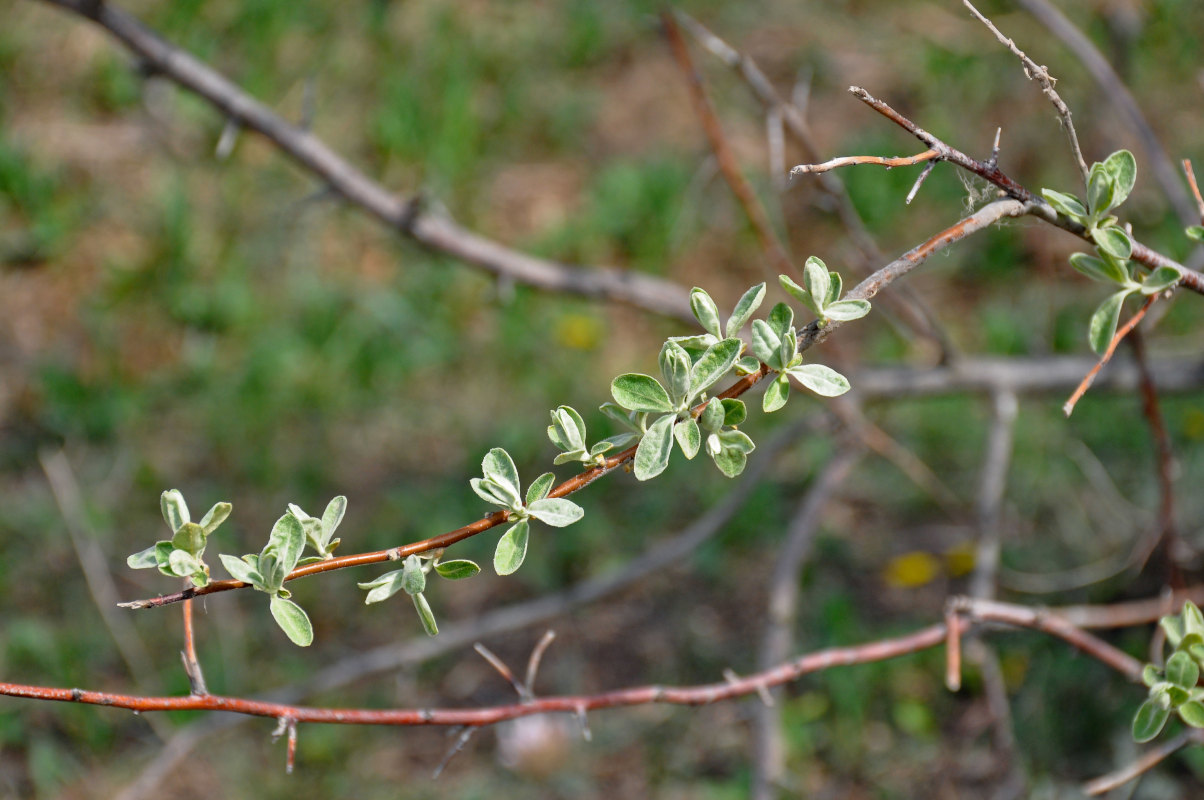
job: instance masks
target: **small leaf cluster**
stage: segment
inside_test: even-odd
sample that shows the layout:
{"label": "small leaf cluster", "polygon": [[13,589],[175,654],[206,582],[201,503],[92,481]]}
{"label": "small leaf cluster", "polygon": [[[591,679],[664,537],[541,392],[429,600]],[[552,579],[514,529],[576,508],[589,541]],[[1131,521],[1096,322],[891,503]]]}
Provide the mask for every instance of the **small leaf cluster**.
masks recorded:
{"label": "small leaf cluster", "polygon": [[1204,619],[1199,608],[1190,601],[1186,601],[1181,615],[1162,617],[1160,624],[1173,651],[1163,670],[1150,663],[1144,667],[1142,678],[1149,690],[1149,697],[1139,708],[1134,717],[1132,731],[1134,739],[1138,742],[1149,742],[1160,733],[1172,712],[1176,713],[1183,722],[1194,728],[1204,728],[1204,687],[1197,686],[1204,666]]}
{"label": "small leaf cluster", "polygon": [[859,299],[839,299],[842,292],[842,278],[837,272],[828,270],[825,263],[817,257],[813,256],[807,259],[804,268],[804,286],[800,286],[786,275],[779,275],[779,282],[788,293],[801,302],[821,320],[850,321],[864,317],[869,313],[871,306],[868,301]]}
{"label": "small leaf cluster", "polygon": [[498,575],[507,575],[516,571],[525,559],[529,535],[529,522],[532,518],[556,527],[565,527],[583,518],[584,510],[578,505],[568,499],[547,497],[554,482],[554,475],[550,472],[542,474],[528,487],[525,497],[520,493],[520,480],[514,463],[507,451],[501,448],[492,448],[482,460],[482,478],[471,478],[470,484],[474,492],[484,500],[505,510],[514,524],[504,532],[497,545],[494,556],[494,568]]}
{"label": "small leaf cluster", "polygon": [[1058,212],[1084,226],[1096,245],[1097,257],[1082,253],[1070,255],[1070,263],[1077,270],[1092,279],[1120,287],[1093,312],[1089,326],[1089,343],[1094,352],[1101,354],[1106,350],[1117,329],[1121,308],[1125,299],[1134,292],[1152,296],[1176,284],[1181,276],[1178,270],[1169,266],[1159,267],[1138,282],[1129,259],[1132,253],[1132,239],[1109,212],[1125,201],[1131,193],[1136,177],[1136,161],[1129,150],[1120,150],[1113,153],[1104,161],[1093,164],[1088,175],[1086,207],[1076,196],[1047,189],[1042,190],[1043,196]]}
{"label": "small leaf cluster", "polygon": [[199,523],[191,522],[189,510],[181,493],[174,489],[162,492],[160,500],[162,515],[173,532],[172,539],[159,541],[154,545],[127,558],[127,565],[133,569],[156,567],[163,574],[190,580],[195,587],[203,587],[209,583],[209,568],[202,558],[209,535],[228,518],[233,506],[227,502],[218,502],[206,513]]}
{"label": "small leaf cluster", "polygon": [[359,588],[369,590],[364,604],[373,604],[387,599],[403,589],[410,596],[426,633],[431,636],[438,635],[438,628],[431,608],[424,595],[427,574],[433,569],[438,575],[446,579],[457,580],[471,577],[480,571],[480,567],[473,561],[464,559],[441,561],[443,549],[426,553],[407,556],[402,569],[389,572],[371,581],[357,584]]}
{"label": "small leaf cluster", "polygon": [[292,593],[283,587],[286,578],[297,566],[307,542],[305,525],[290,507],[289,511],[277,520],[273,527],[266,545],[259,554],[246,554],[240,558],[225,554],[219,556],[227,572],[233,577],[269,595],[272,616],[291,641],[300,646],[309,646],[313,640],[313,628],[306,612],[290,598]]}
{"label": "small leaf cluster", "polygon": [[295,504],[289,504],[288,509],[301,522],[307,542],[319,555],[301,559],[300,564],[306,564],[333,558],[333,553],[342,540],[332,537],[342,520],[347,506],[346,497],[340,495],[332,499],[328,504],[321,519],[310,516]]}
{"label": "small leaf cluster", "polygon": [[621,450],[639,437],[639,428],[634,428],[626,432],[605,438],[591,447],[587,446],[586,429],[584,421],[580,414],[570,406],[563,405],[550,412],[553,424],[548,427],[547,432],[550,440],[562,451],[553,461],[554,465],[575,462],[588,466],[601,465],[605,463],[607,453],[613,450]]}

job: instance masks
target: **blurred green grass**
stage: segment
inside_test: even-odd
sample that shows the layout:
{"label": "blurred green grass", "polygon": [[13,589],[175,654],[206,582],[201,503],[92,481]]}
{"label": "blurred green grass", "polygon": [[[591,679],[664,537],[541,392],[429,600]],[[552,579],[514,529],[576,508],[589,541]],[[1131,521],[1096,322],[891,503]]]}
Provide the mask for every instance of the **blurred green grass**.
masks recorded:
{"label": "blurred green grass", "polygon": [[[1,662],[5,679],[117,689],[133,684],[97,613],[37,459],[43,448],[65,448],[83,487],[92,534],[104,547],[123,597],[170,591],[169,580],[123,569],[124,556],[161,536],[157,493],[178,486],[197,508],[228,498],[236,507],[217,550],[251,552],[287,501],[313,511],[338,492],[350,496],[343,551],[373,550],[459,526],[483,512],[465,486],[489,446],[508,447],[526,477],[548,468],[547,409],[568,402],[584,412],[591,434],[606,427],[596,408],[616,372],[652,370],[656,343],[683,328],[636,312],[512,287],[388,236],[246,133],[225,162],[212,156],[224,122],[201,102],[144,77],[112,42],[42,5],[20,3],[0,35],[0,493]],[[130,9],[291,119],[300,118],[312,86],[315,131],[388,187],[424,194],[479,231],[553,259],[620,266],[711,288],[723,304],[764,275],[755,239],[714,170],[648,3],[479,4],[466,11],[432,3],[143,2]],[[703,3],[685,7],[750,52],[782,87],[811,74],[809,116],[829,154],[908,152],[913,143],[842,93],[856,81],[967,151],[984,153],[997,125],[1005,125],[1003,165],[1030,186],[1070,187],[1075,174],[1050,109],[1012,61],[950,3]],[[591,717],[595,742],[576,746],[567,768],[544,785],[495,765],[493,734],[479,735],[437,783],[425,779],[449,743],[435,731],[303,729],[297,777],[284,777],[267,722],[212,740],[179,768],[169,786],[227,796],[497,796],[570,795],[744,796],[750,755],[739,703],[721,709],[617,712]],[[726,667],[749,672],[763,613],[761,575],[805,485],[831,454],[832,442],[816,434],[794,450],[737,519],[687,565],[564,619],[545,668],[546,691],[575,692],[649,682],[710,682]],[[939,690],[939,653],[826,674],[791,688],[785,706],[791,770],[874,796],[914,796],[930,785],[983,702],[980,690],[952,698]],[[846,486],[806,574],[799,647],[852,644],[936,619],[945,593],[963,587],[952,574],[912,592],[883,588],[882,571],[893,556],[914,549],[942,552],[972,534],[931,532],[954,521],[887,463],[866,458]],[[967,241],[911,278],[967,352],[1003,355],[1085,352],[1085,324],[1099,291],[1063,267],[1074,243],[1019,222]],[[1032,571],[1096,559],[1113,541],[1094,541],[1090,514],[1057,514],[1069,497],[1089,504],[1093,490],[1063,453],[1081,439],[1132,502],[1148,513],[1157,506],[1151,447],[1136,398],[1091,396],[1066,423],[1054,397],[1024,401],[1008,497],[1008,564]],[[438,616],[449,623],[622,565],[714,503],[730,485],[702,464],[679,462],[651,487],[620,474],[589,488],[585,521],[566,531],[536,530],[525,569],[506,582],[487,575],[431,595]],[[199,617],[202,655],[213,690],[246,694],[297,681],[346,654],[420,634],[408,608],[361,606],[358,573],[296,586],[319,631],[312,653],[287,648],[256,597],[212,597]],[[1030,636],[1001,639],[1023,761],[1035,780],[1074,781],[1109,768],[1109,735],[1124,731],[1132,694],[1058,644]],[[103,710],[5,702],[0,717],[0,794],[34,797],[106,797],[135,776],[160,747],[143,721]],[[1198,114],[1181,101],[1186,79],[1198,70],[1199,5],[1149,2],[1138,39],[1123,52],[1142,102],[1174,157],[1199,153]],[[703,58],[732,141],[797,256],[818,255],[843,272],[853,247],[802,182],[776,204],[765,175],[763,124],[741,85]],[[971,509],[988,412],[978,397],[874,403],[874,421],[922,457]],[[885,252],[901,252],[962,214],[967,189],[943,167],[905,207],[914,169],[841,174]],[[316,698],[325,704],[399,705],[510,702],[507,688],[465,649],[427,665]],[[1092,158],[1131,140],[1079,67],[1024,15],[984,8],[1060,79]],[[842,359],[924,362],[923,350],[874,319],[832,343]],[[174,613],[132,616],[153,655],[155,690],[184,692]],[[1181,446],[1184,486],[1201,478],[1199,396],[1166,399],[1167,426]],[[1131,212],[1142,236],[1177,256],[1187,251],[1145,171]],[[1200,307],[1184,297],[1158,328],[1172,344],[1198,350]],[[1074,11],[1101,45],[1115,49],[1105,3]],[[537,636],[532,632],[486,642],[518,665]],[[493,541],[479,536],[455,552],[488,563]],[[753,413],[749,431],[761,442],[780,421]],[[796,397],[782,417],[818,414],[820,403]],[[1047,598],[1111,600],[1121,586]],[[1199,498],[1185,494],[1180,519],[1199,519]]]}

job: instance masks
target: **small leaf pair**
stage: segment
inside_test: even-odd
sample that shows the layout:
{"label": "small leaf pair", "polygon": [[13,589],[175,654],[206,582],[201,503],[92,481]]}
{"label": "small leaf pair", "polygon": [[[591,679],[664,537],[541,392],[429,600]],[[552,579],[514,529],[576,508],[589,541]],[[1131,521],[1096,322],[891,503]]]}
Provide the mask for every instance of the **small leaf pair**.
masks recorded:
{"label": "small leaf pair", "polygon": [[292,593],[283,587],[285,580],[298,564],[306,544],[306,532],[302,521],[290,510],[274,524],[267,544],[259,554],[247,554],[240,558],[225,554],[219,556],[225,569],[231,576],[269,595],[272,616],[291,641],[300,646],[309,646],[313,640],[313,627],[305,611],[290,599]]}
{"label": "small leaf pair", "polygon": [[1079,272],[1096,281],[1118,285],[1122,288],[1104,300],[1092,315],[1089,327],[1089,342],[1093,351],[1100,355],[1105,352],[1116,332],[1123,302],[1131,293],[1138,292],[1148,296],[1167,290],[1176,284],[1182,277],[1179,270],[1169,265],[1159,267],[1148,274],[1139,282],[1133,278],[1129,262],[1101,250],[1099,258],[1083,253],[1075,253],[1070,256],[1070,263]]}
{"label": "small leaf pair", "polygon": [[188,579],[197,587],[203,587],[209,583],[209,566],[202,560],[208,537],[230,514],[232,507],[229,502],[219,502],[208,511],[199,523],[191,522],[189,510],[181,493],[175,489],[162,492],[161,497],[161,511],[173,534],[170,540],[159,541],[154,545],[127,558],[127,565],[134,569],[157,567],[162,574]]}
{"label": "small leaf pair", "polygon": [[754,320],[752,331],[752,349],[757,358],[780,373],[769,383],[763,396],[763,409],[767,414],[780,409],[788,400],[790,389],[789,377],[794,377],[810,390],[824,397],[838,396],[848,391],[850,387],[848,380],[838,372],[820,364],[802,364],[802,355],[797,352],[797,333],[793,324],[793,311],[785,303],[778,303],[771,311],[766,321]]}
{"label": "small leaf pair", "polygon": [[1159,670],[1154,664],[1146,664],[1141,678],[1149,690],[1149,696],[1135,714],[1132,729],[1134,739],[1139,742],[1150,741],[1161,732],[1173,710],[1185,724],[1197,728],[1204,728],[1204,688],[1198,686],[1204,661],[1204,617],[1194,603],[1186,601],[1181,615],[1163,617],[1160,624],[1174,651],[1166,663],[1165,670]]}
{"label": "small leaf pair", "polygon": [[553,464],[558,465],[571,462],[578,462],[590,466],[605,464],[607,452],[624,448],[637,439],[639,434],[632,432],[627,432],[606,438],[598,442],[592,447],[588,447],[584,420],[576,410],[569,406],[562,405],[550,412],[553,424],[547,428],[549,439],[563,452],[555,457]]}
{"label": "small leaf pair", "polygon": [[473,561],[460,559],[444,562],[439,561],[442,549],[428,554],[408,555],[402,569],[389,572],[371,581],[357,584],[362,589],[369,590],[365,603],[370,604],[380,602],[403,590],[410,596],[426,633],[431,636],[438,635],[438,629],[432,610],[424,595],[427,574],[432,568],[442,577],[453,580],[471,577],[481,570]]}
{"label": "small leaf pair", "polygon": [[779,275],[779,282],[785,291],[801,302],[821,320],[850,321],[866,316],[872,307],[868,301],[859,299],[847,300],[839,300],[842,289],[842,279],[837,272],[828,270],[825,263],[817,257],[813,256],[807,259],[804,266],[804,285],[800,286],[786,275]]}
{"label": "small leaf pair", "polygon": [[747,462],[747,455],[755,449],[755,444],[746,434],[733,428],[747,419],[746,405],[739,399],[725,399],[711,398],[698,419],[698,426],[706,436],[706,450],[719,470],[729,478],[734,478],[743,472]]}
{"label": "small leaf pair", "polygon": [[[1129,150],[1120,150],[1111,154],[1105,161],[1094,163],[1089,171],[1087,181],[1087,203],[1086,207],[1075,195],[1042,188],[1042,195],[1056,211],[1086,227],[1089,231],[1114,226],[1116,222],[1115,217],[1108,217],[1108,212],[1122,204],[1132,192],[1136,176],[1136,160]],[[1130,254],[1126,253],[1121,258],[1128,258]]]}
{"label": "small leaf pair", "polygon": [[504,509],[514,524],[504,532],[495,550],[494,567],[498,575],[507,575],[517,571],[525,558],[529,535],[529,519],[533,518],[555,527],[564,527],[580,520],[585,512],[580,506],[568,499],[547,497],[555,480],[551,472],[542,474],[529,486],[525,498],[520,494],[520,480],[511,456],[503,448],[492,448],[482,460],[482,477],[469,480],[473,491],[481,498]]}

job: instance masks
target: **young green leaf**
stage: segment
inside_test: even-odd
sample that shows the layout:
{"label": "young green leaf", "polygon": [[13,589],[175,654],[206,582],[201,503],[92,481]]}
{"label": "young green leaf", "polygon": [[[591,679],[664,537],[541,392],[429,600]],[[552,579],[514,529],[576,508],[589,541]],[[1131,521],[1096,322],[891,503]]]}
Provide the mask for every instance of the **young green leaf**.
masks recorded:
{"label": "young green leaf", "polygon": [[402,587],[408,594],[413,595],[424,591],[426,584],[426,577],[422,567],[422,563],[417,555],[409,555],[405,560],[402,572]]}
{"label": "young green leaf", "polygon": [[1097,258],[1081,252],[1076,252],[1069,257],[1070,263],[1074,269],[1094,280],[1107,283],[1113,283],[1123,285],[1128,282],[1129,277],[1122,263],[1110,258]]}
{"label": "young green leaf", "polygon": [[838,300],[842,291],[842,279],[838,272],[833,271],[829,271],[829,276],[830,284],[828,294],[824,301],[825,316],[832,318],[829,312],[830,305]]}
{"label": "young green leaf", "polygon": [[746,467],[747,457],[744,453],[735,449],[725,448],[713,456],[713,460],[718,469],[727,477],[732,478],[738,477]]}
{"label": "young green leaf", "polygon": [[191,554],[181,549],[173,549],[169,557],[169,566],[173,574],[182,578],[189,578],[202,571],[201,563]]}
{"label": "young green leaf", "polygon": [[779,357],[782,364],[788,366],[794,361],[797,348],[797,343],[796,332],[793,326],[789,326],[781,338],[780,354]]}
{"label": "young green leaf", "polygon": [[173,548],[185,551],[195,556],[199,556],[205,548],[206,542],[206,532],[198,523],[184,522],[176,531],[171,540]]}
{"label": "young green leaf", "polygon": [[637,449],[634,460],[634,474],[637,479],[643,481],[648,480],[660,474],[668,465],[672,449],[672,427],[675,421],[675,414],[667,414],[660,417],[648,428]]}
{"label": "young green leaf", "polygon": [[155,567],[159,564],[156,555],[157,545],[153,545],[143,550],[138,552],[127,557],[127,566],[133,569],[139,569]]}
{"label": "young green leaf", "polygon": [[243,559],[228,554],[218,554],[224,568],[234,579],[258,588],[265,584],[264,578],[253,566]]}
{"label": "young green leaf", "polygon": [[403,580],[404,570],[395,570],[384,574],[371,581],[357,584],[360,589],[369,590],[365,600],[365,604],[373,604],[387,599],[403,589],[404,584]]}
{"label": "young green leaf", "polygon": [[1169,289],[1179,281],[1182,276],[1179,270],[1169,265],[1159,267],[1145,277],[1142,282],[1141,291],[1144,295],[1153,295]]}
{"label": "young green leaf", "polygon": [[766,320],[772,331],[776,334],[779,339],[785,336],[792,326],[794,317],[793,311],[786,303],[778,303],[771,310]]}
{"label": "young green leaf", "polygon": [[706,331],[717,338],[722,338],[718,310],[714,301],[706,291],[695,286],[690,293],[691,307],[695,317]]}
{"label": "young green leaf", "polygon": [[803,285],[817,303],[821,304],[825,303],[829,295],[831,280],[828,268],[822,260],[812,255],[806,261],[804,266]]}
{"label": "young green leaf", "polygon": [[765,413],[771,413],[783,407],[789,398],[790,386],[787,376],[783,373],[776,376],[768,385],[763,396],[763,402],[762,406]]}
{"label": "young green leaf", "polygon": [[734,426],[742,424],[747,417],[747,409],[745,404],[742,400],[734,398],[726,398],[721,401],[724,412],[723,424],[729,426]]}
{"label": "young green leaf", "polygon": [[1169,658],[1166,664],[1166,679],[1171,683],[1184,689],[1193,689],[1200,679],[1200,668],[1189,654],[1183,651],[1177,651]]}
{"label": "young green leaf", "polygon": [[1185,229],[1186,235],[1191,239],[1198,242],[1204,242],[1204,226],[1200,226],[1191,226]]}
{"label": "young green leaf", "polygon": [[724,333],[727,338],[733,338],[738,337],[739,331],[762,303],[766,290],[766,284],[763,282],[752,287],[744,293],[738,302],[726,325]]}
{"label": "young green leaf", "polygon": [[708,402],[698,419],[698,421],[702,428],[710,432],[716,432],[722,428],[724,424],[725,411],[723,402],[713,396]]}
{"label": "young green leaf", "polygon": [[574,502],[563,498],[550,498],[534,501],[527,507],[530,516],[554,527],[565,527],[581,519],[584,514],[583,508]]}
{"label": "young green leaf", "polygon": [[1180,717],[1184,723],[1194,728],[1204,728],[1204,704],[1197,700],[1190,700],[1178,706],[1177,710]]}
{"label": "young green leaf", "polygon": [[517,493],[511,491],[509,487],[503,487],[489,480],[478,478],[472,478],[469,485],[477,495],[488,503],[511,509],[521,505],[521,499]]}
{"label": "young green leaf", "polygon": [[438,632],[437,624],[429,604],[422,593],[412,595],[414,604],[425,631],[430,636],[436,636]]}
{"label": "young green leaf", "polygon": [[719,380],[732,368],[743,346],[739,339],[729,338],[717,343],[706,350],[691,370],[688,398],[692,400]]}
{"label": "young green leaf", "polygon": [[556,446],[565,451],[585,450],[586,446],[586,426],[579,413],[569,406],[562,405],[550,412],[554,424],[548,428],[548,436]]}
{"label": "young green leaf", "polygon": [[173,532],[177,531],[183,524],[190,521],[189,509],[179,489],[164,491],[161,495],[161,510],[164,518]]}
{"label": "young green leaf", "polygon": [[520,497],[520,482],[517,470],[513,461],[507,451],[502,448],[492,448],[482,460],[482,473],[484,478],[496,484],[506,491],[507,496]]}
{"label": "young green leaf", "polygon": [[855,299],[832,302],[824,308],[824,316],[829,319],[842,322],[852,321],[864,317],[869,313],[871,306],[869,302],[864,300]]}
{"label": "young green leaf", "polygon": [[698,424],[691,416],[674,424],[673,433],[678,445],[687,459],[693,459],[701,444],[701,436]]}
{"label": "young green leaf", "polygon": [[657,413],[669,412],[674,410],[668,394],[662,386],[652,377],[644,374],[628,373],[615,378],[611,386],[612,395],[617,403],[624,408],[634,411]]}
{"label": "young green leaf", "polygon": [[1142,682],[1148,687],[1152,687],[1157,683],[1162,682],[1162,672],[1154,665],[1148,663],[1144,665],[1142,675]]}
{"label": "young green leaf", "polygon": [[671,402],[675,407],[686,399],[690,389],[691,359],[688,353],[673,341],[666,341],[662,347],[659,357],[659,362],[661,370]]}
{"label": "young green leaf", "polygon": [[528,543],[529,527],[527,520],[521,520],[506,531],[499,540],[495,550],[494,559],[495,572],[501,576],[512,574],[521,566],[525,558]]}
{"label": "young green leaf", "polygon": [[1117,329],[1122,305],[1125,299],[1132,290],[1124,289],[1108,297],[1096,310],[1091,317],[1089,325],[1089,343],[1093,352],[1101,356],[1107,349]]}
{"label": "young green leaf", "polygon": [[725,449],[734,449],[746,454],[755,451],[755,443],[745,433],[735,430],[725,430],[718,434],[721,445]]}
{"label": "young green leaf", "polygon": [[1112,208],[1121,205],[1131,193],[1135,183],[1137,167],[1135,158],[1130,151],[1122,149],[1111,154],[1103,163],[1105,169],[1111,177],[1115,185],[1115,193],[1111,200]]}
{"label": "young green leaf", "polygon": [[293,601],[277,596],[272,596],[270,603],[270,608],[272,615],[280,627],[294,644],[304,647],[313,643],[313,630],[312,625],[305,611]]}
{"label": "young green leaf", "polygon": [[735,367],[735,371],[739,374],[748,375],[759,371],[761,364],[758,358],[751,356],[744,356],[737,360]]}
{"label": "young green leaf", "polygon": [[332,542],[331,538],[343,520],[347,505],[347,498],[341,495],[333,498],[328,504],[322,516],[322,522],[324,541],[326,545],[326,552],[332,551],[338,540]]}
{"label": "young green leaf", "polygon": [[451,561],[440,562],[435,565],[435,570],[441,577],[451,580],[457,580],[469,578],[475,575],[480,571],[480,567],[473,561],[465,559],[456,559]]}
{"label": "young green leaf", "polygon": [[802,303],[817,317],[822,317],[823,313],[822,299],[817,301],[808,290],[794,282],[791,278],[785,275],[779,275],[779,283],[786,292]]}
{"label": "young green leaf", "polygon": [[1181,618],[1183,623],[1184,639],[1191,634],[1204,634],[1204,615],[1196,604],[1189,600],[1184,602]]}
{"label": "young green leaf", "polygon": [[752,348],[756,358],[775,369],[780,369],[784,367],[780,360],[781,338],[766,321],[754,320],[752,324]]}
{"label": "young green leaf", "polygon": [[526,504],[528,505],[545,498],[552,487],[556,477],[550,472],[546,472],[533,481],[528,488],[526,496]]}
{"label": "young green leaf", "polygon": [[228,502],[219,502],[210,508],[199,523],[206,536],[210,534],[225,521],[231,512],[233,506]]}
{"label": "young green leaf", "polygon": [[1139,743],[1151,741],[1160,733],[1166,722],[1170,711],[1154,699],[1148,699],[1140,706],[1133,720],[1132,733],[1134,740]]}
{"label": "young green leaf", "polygon": [[1115,226],[1108,226],[1095,229],[1092,233],[1093,239],[1099,248],[1105,253],[1123,261],[1128,259],[1132,252],[1132,240],[1125,231]]}
{"label": "young green leaf", "polygon": [[850,385],[846,377],[830,368],[820,364],[807,364],[790,368],[787,374],[798,380],[806,387],[820,396],[829,397],[838,396],[850,390]]}
{"label": "young green leaf", "polygon": [[1073,220],[1081,223],[1085,222],[1088,214],[1087,210],[1077,198],[1072,195],[1048,189],[1042,189],[1041,193],[1044,198],[1055,210]]}
{"label": "young green leaf", "polygon": [[280,568],[286,575],[294,569],[304,549],[306,539],[303,525],[290,511],[277,520],[270,534],[267,549],[274,550],[279,563]]}
{"label": "young green leaf", "polygon": [[1117,187],[1113,178],[1101,163],[1095,163],[1089,172],[1087,197],[1089,210],[1094,217],[1099,218],[1117,204],[1114,199]]}

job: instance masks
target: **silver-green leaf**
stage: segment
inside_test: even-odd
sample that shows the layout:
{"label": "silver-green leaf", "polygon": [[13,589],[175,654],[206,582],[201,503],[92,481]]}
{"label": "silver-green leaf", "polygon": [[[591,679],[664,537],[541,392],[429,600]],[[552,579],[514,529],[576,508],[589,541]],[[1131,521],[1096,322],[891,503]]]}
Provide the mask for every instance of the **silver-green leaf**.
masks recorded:
{"label": "silver-green leaf", "polygon": [[634,475],[640,481],[648,480],[660,474],[668,465],[672,449],[672,427],[675,421],[675,415],[667,414],[660,417],[648,428],[637,449],[634,461]]}
{"label": "silver-green leaf", "polygon": [[435,564],[435,570],[441,577],[451,580],[459,580],[469,578],[480,572],[480,568],[475,562],[465,559],[456,559],[448,561],[442,562]]}
{"label": "silver-green leaf", "polygon": [[233,506],[228,502],[220,502],[212,506],[199,523],[206,536],[210,534],[226,520],[231,512]]}
{"label": "silver-green leaf", "polygon": [[635,373],[628,373],[615,378],[611,386],[612,396],[619,405],[632,411],[651,412],[668,412],[674,410],[668,394],[662,386],[651,376]]}
{"label": "silver-green leaf", "polygon": [[492,448],[482,460],[482,474],[485,479],[491,481],[506,490],[508,497],[511,493],[515,498],[520,497],[520,482],[517,470],[512,459],[506,450],[502,448]]}
{"label": "silver-green leaf", "polygon": [[691,416],[674,425],[673,432],[678,445],[687,459],[693,459],[701,445],[701,436],[698,424]]}
{"label": "silver-green leaf", "polygon": [[864,300],[855,299],[838,301],[831,303],[825,307],[823,315],[829,319],[842,322],[852,321],[864,317],[869,313],[871,306],[869,302]]}
{"label": "silver-green leaf", "polygon": [[173,532],[177,531],[181,525],[190,521],[189,509],[180,491],[173,489],[165,491],[161,494],[161,510],[164,518]]}
{"label": "silver-green leaf", "polygon": [[789,398],[790,387],[787,377],[784,373],[775,377],[768,385],[763,396],[762,408],[765,413],[771,413],[783,407]]}
{"label": "silver-green leaf", "polygon": [[849,391],[850,385],[846,377],[838,372],[821,364],[807,364],[793,367],[787,373],[799,381],[807,388],[821,396],[828,397],[839,396]]}
{"label": "silver-green leaf", "polygon": [[526,496],[526,503],[529,505],[546,497],[552,487],[556,477],[550,472],[546,472],[541,475],[532,482],[528,488]]}
{"label": "silver-green leaf", "polygon": [[521,520],[506,531],[499,540],[495,550],[494,559],[494,567],[497,574],[502,576],[511,574],[519,569],[524,561],[527,550],[529,531],[529,523],[525,520]]}
{"label": "silver-green leaf", "polygon": [[746,291],[737,303],[735,308],[726,325],[724,333],[727,338],[737,337],[740,330],[761,304],[766,293],[766,284],[762,282]]}
{"label": "silver-green leaf", "polygon": [[438,630],[435,618],[429,604],[422,593],[417,593],[412,596],[414,604],[426,633],[432,637],[438,635]]}
{"label": "silver-green leaf", "polygon": [[692,399],[721,379],[732,368],[744,344],[739,339],[729,338],[717,343],[706,350],[691,371],[689,398]]}
{"label": "silver-green leaf", "polygon": [[293,601],[277,596],[272,596],[270,603],[270,608],[272,615],[279,626],[293,643],[301,647],[309,646],[314,638],[312,625],[305,611]]}
{"label": "silver-green leaf", "polygon": [[549,498],[535,501],[528,506],[530,516],[554,527],[565,527],[581,519],[584,514],[583,508],[574,502],[563,498]]}
{"label": "silver-green leaf", "polygon": [[1131,290],[1125,289],[1110,296],[1098,307],[1092,315],[1089,325],[1089,341],[1092,351],[1101,356],[1107,349],[1117,329],[1122,305]]}
{"label": "silver-green leaf", "polygon": [[1098,247],[1105,253],[1123,261],[1128,259],[1132,252],[1132,240],[1126,232],[1118,227],[1111,225],[1095,229],[1091,234]]}
{"label": "silver-green leaf", "polygon": [[706,331],[717,338],[722,338],[718,310],[714,301],[706,291],[695,286],[690,293],[691,307],[695,317]]}

